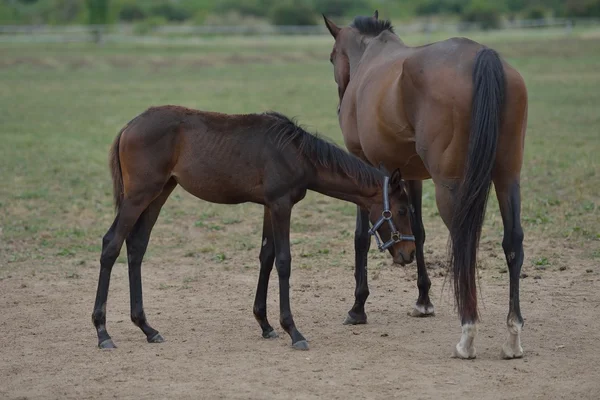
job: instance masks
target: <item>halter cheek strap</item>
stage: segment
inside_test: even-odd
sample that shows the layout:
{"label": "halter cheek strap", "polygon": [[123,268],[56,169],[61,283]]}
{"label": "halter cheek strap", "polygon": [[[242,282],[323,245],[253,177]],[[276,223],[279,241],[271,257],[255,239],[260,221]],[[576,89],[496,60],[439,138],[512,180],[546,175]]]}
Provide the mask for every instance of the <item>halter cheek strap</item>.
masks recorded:
{"label": "halter cheek strap", "polygon": [[[403,235],[397,230],[392,219],[392,213],[389,204],[389,177],[384,177],[383,190],[383,210],[381,216],[369,231],[370,235],[374,236],[379,250],[384,251],[396,243],[403,241],[415,241],[415,235]],[[391,237],[387,242],[383,243],[377,231],[386,221],[389,225],[391,233]]]}

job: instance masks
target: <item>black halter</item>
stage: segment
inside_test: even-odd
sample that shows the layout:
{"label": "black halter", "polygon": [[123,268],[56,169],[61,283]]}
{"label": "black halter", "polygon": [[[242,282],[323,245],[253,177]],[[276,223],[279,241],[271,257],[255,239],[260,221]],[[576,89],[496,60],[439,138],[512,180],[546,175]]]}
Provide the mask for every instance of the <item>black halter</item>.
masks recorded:
{"label": "black halter", "polygon": [[[379,250],[384,251],[396,243],[403,241],[415,241],[415,235],[403,235],[397,230],[392,219],[392,213],[389,204],[389,195],[388,191],[389,183],[389,177],[384,177],[383,190],[383,208],[382,215],[369,231],[369,234],[374,236]],[[387,221],[391,231],[391,238],[387,242],[383,243],[377,232],[377,230]]]}

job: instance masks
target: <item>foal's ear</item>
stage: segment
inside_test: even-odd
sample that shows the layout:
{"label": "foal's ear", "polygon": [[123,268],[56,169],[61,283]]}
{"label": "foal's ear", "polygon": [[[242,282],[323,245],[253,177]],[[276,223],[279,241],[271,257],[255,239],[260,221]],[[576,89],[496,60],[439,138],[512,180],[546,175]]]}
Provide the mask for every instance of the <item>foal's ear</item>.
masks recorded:
{"label": "foal's ear", "polygon": [[403,183],[403,182],[400,170],[398,169],[399,168],[395,169],[390,178],[390,183],[392,186],[393,187],[401,187]]}
{"label": "foal's ear", "polygon": [[375,20],[378,20],[378,10],[375,10],[373,17]]}
{"label": "foal's ear", "polygon": [[330,20],[323,14],[322,14],[326,26],[333,37],[335,39],[339,33],[340,29],[334,22]]}

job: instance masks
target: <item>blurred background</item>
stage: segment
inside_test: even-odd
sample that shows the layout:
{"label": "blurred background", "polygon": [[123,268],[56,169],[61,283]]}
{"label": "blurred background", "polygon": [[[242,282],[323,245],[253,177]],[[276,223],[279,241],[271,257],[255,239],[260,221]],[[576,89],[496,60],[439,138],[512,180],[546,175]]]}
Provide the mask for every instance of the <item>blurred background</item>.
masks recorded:
{"label": "blurred background", "polygon": [[0,0],[0,23],[4,41],[9,39],[5,36],[28,33],[45,34],[45,40],[81,40],[82,26],[87,25],[93,32],[93,39],[100,43],[106,34],[108,40],[135,40],[134,36],[168,36],[172,39],[177,36],[208,34],[267,34],[271,33],[304,34],[324,33],[320,18],[322,13],[341,22],[347,22],[356,15],[378,9],[383,18],[391,18],[403,32],[426,32],[442,30],[461,31],[532,27],[564,26],[570,29],[574,23],[587,24],[596,22],[589,18],[600,18],[600,0],[402,0],[195,0]]}

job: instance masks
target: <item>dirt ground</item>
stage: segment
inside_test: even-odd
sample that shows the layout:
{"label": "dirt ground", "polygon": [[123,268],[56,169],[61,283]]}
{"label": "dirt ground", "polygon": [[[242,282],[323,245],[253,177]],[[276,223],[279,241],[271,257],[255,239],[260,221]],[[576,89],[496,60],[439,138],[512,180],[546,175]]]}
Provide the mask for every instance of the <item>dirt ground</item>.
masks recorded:
{"label": "dirt ground", "polygon": [[[343,267],[322,267],[317,257],[312,268],[296,268],[292,273],[292,307],[297,325],[310,342],[310,351],[293,351],[289,338],[278,325],[279,339],[263,340],[251,311],[258,270],[204,264],[191,258],[168,259],[168,254],[152,255],[143,267],[146,313],[151,324],[167,339],[164,344],[147,344],[144,336],[129,320],[127,272],[124,263],[114,266],[108,305],[108,329],[119,349],[109,351],[96,349],[96,337],[90,318],[97,281],[97,263],[89,261],[76,276],[61,276],[60,266],[22,264],[0,281],[0,324],[2,356],[0,360],[0,397],[15,399],[159,398],[296,399],[326,398],[405,399],[600,399],[600,352],[597,347],[600,328],[600,278],[593,262],[579,260],[576,249],[566,249],[563,255],[573,260],[564,271],[546,271],[538,276],[532,267],[521,281],[521,301],[525,324],[522,341],[525,352],[524,359],[506,361],[499,358],[500,348],[506,336],[505,321],[508,299],[508,275],[485,270],[481,271],[482,317],[477,342],[478,358],[467,362],[449,357],[461,333],[447,284],[443,290],[442,250],[428,256],[432,280],[432,296],[437,316],[418,320],[407,315],[416,297],[415,266],[398,267],[389,263],[370,273],[371,294],[367,306],[369,325],[345,326],[341,324],[353,300],[352,254],[346,254]],[[274,326],[278,320],[277,279],[275,274],[269,292],[269,314]],[[525,251],[531,254],[539,243],[529,241]],[[445,243],[441,240],[433,245],[439,247]]]}

